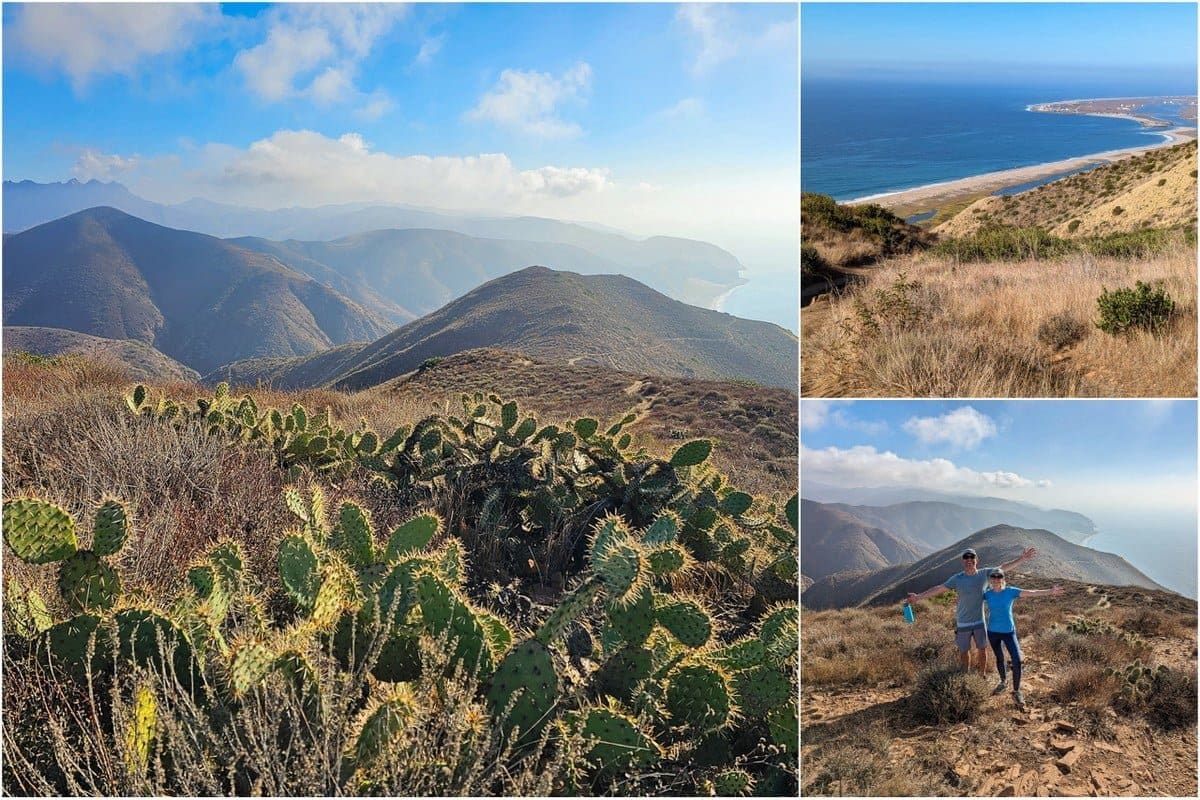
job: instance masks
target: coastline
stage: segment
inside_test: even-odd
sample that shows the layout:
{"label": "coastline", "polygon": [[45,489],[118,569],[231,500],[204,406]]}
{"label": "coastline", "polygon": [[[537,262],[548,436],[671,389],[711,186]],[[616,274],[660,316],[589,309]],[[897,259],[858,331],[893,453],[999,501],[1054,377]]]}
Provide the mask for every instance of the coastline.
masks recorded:
{"label": "coastline", "polygon": [[1096,162],[1112,162],[1153,150],[1174,145],[1196,138],[1197,129],[1189,127],[1177,127],[1166,130],[1157,130],[1152,133],[1164,137],[1164,141],[1142,146],[1107,151],[1028,166],[1003,170],[851,199],[843,202],[848,205],[874,203],[890,208],[920,206],[932,207],[973,195],[988,194],[1002,188],[1040,179]]}

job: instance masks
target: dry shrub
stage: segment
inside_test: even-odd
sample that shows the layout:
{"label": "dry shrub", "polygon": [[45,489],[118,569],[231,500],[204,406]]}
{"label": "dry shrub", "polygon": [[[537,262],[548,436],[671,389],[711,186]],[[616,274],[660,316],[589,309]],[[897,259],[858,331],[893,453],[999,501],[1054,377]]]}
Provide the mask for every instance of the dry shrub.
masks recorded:
{"label": "dry shrub", "polygon": [[1170,730],[1195,726],[1197,721],[1197,679],[1194,672],[1181,672],[1170,668],[1155,674],[1152,689],[1146,703],[1146,714],[1148,719],[1160,728]]}
{"label": "dry shrub", "polygon": [[1083,705],[1098,707],[1107,707],[1111,702],[1117,687],[1115,679],[1105,672],[1105,667],[1095,663],[1076,663],[1065,664],[1051,691],[1051,697],[1061,703],[1076,703]]}
{"label": "dry shrub", "polygon": [[990,688],[983,677],[974,672],[966,673],[956,667],[926,669],[918,676],[916,686],[905,704],[905,718],[919,724],[944,725],[974,720],[979,714],[990,693]]}
{"label": "dry shrub", "polygon": [[1148,649],[1145,642],[1110,631],[1088,634],[1076,633],[1056,627],[1041,634],[1039,638],[1039,647],[1056,656],[1062,661],[1077,661],[1104,666],[1117,666],[1122,665],[1142,656]]}
{"label": "dry shrub", "polygon": [[1155,609],[1146,607],[1140,607],[1125,611],[1119,620],[1119,626],[1126,631],[1145,636],[1163,635],[1170,629],[1174,627],[1173,621]]}
{"label": "dry shrub", "polygon": [[1044,320],[1038,328],[1037,335],[1039,341],[1056,350],[1064,349],[1082,340],[1089,331],[1089,327],[1080,319],[1069,313],[1057,313]]}

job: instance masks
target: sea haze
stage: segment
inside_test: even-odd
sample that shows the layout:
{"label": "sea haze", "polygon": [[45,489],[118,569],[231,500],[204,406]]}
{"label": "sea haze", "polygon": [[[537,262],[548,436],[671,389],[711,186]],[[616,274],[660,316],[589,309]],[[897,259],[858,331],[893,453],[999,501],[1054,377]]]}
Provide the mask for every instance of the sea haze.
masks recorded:
{"label": "sea haze", "polygon": [[1120,513],[1105,513],[1087,514],[1096,522],[1097,534],[1086,541],[1086,546],[1096,550],[1113,553],[1122,557],[1155,581],[1172,590],[1191,598],[1197,598],[1197,518],[1195,513],[1175,513],[1147,509]]}
{"label": "sea haze", "polygon": [[1104,117],[1030,112],[1025,109],[1030,104],[1095,97],[1177,95],[1179,88],[1132,92],[1089,85],[1010,87],[910,83],[870,82],[861,79],[803,78],[801,85],[801,191],[826,194],[843,201],[997,171],[1162,141],[1161,135],[1141,127],[1136,121]]}

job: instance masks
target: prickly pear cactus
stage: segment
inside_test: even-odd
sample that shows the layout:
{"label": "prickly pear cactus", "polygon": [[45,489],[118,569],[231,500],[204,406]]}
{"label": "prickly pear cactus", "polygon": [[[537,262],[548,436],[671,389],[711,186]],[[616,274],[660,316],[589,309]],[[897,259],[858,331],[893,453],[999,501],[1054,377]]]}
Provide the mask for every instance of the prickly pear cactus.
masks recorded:
{"label": "prickly pear cactus", "polygon": [[612,707],[597,707],[585,711],[580,732],[587,746],[586,757],[595,769],[602,771],[625,770],[634,767],[645,767],[654,763],[661,757],[662,749],[653,738],[643,733],[635,719]]}
{"label": "prickly pear cactus", "polygon": [[549,720],[558,698],[558,678],[550,652],[545,645],[535,639],[529,639],[519,644],[505,656],[492,676],[487,698],[494,717],[503,718],[505,732],[511,734],[519,728],[519,743],[526,744],[535,741],[542,728]]}
{"label": "prickly pear cactus", "polygon": [[100,506],[95,515],[93,543],[93,550],[97,556],[106,556],[113,555],[120,551],[124,544],[128,535],[128,515],[125,505],[114,499],[106,499]]}
{"label": "prickly pear cactus", "polygon": [[133,713],[126,729],[125,742],[125,756],[127,769],[133,775],[140,775],[145,773],[148,767],[151,746],[157,732],[157,704],[155,696],[150,686],[144,683],[136,689],[133,705]]}
{"label": "prickly pear cactus", "polygon": [[44,564],[62,560],[74,554],[78,548],[74,521],[65,510],[53,503],[36,498],[17,498],[3,502],[3,532],[5,540],[20,559],[32,564]]}
{"label": "prickly pear cactus", "polygon": [[728,676],[717,668],[701,664],[694,664],[682,667],[669,676],[665,699],[665,705],[671,720],[675,724],[683,725],[698,732],[705,732],[727,725],[734,710]]}

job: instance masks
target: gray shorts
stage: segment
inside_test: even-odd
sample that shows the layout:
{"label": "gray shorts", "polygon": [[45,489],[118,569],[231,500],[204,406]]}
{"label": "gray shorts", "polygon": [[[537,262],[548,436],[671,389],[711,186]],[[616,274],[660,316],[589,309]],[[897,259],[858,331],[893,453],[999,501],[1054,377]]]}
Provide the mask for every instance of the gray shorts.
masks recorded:
{"label": "gray shorts", "polygon": [[987,647],[988,643],[985,624],[982,622],[974,626],[956,629],[955,639],[957,648],[961,652],[968,652],[971,648],[971,642],[974,638],[976,648],[983,648]]}

